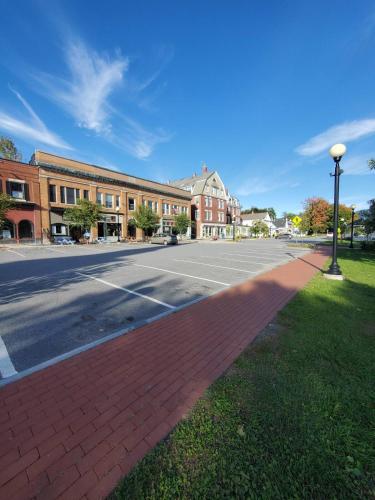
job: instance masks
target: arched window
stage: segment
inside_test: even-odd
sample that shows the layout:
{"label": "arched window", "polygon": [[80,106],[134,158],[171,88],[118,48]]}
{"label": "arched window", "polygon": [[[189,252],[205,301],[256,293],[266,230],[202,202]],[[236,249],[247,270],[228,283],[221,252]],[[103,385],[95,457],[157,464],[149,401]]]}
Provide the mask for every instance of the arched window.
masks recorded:
{"label": "arched window", "polygon": [[19,222],[18,227],[19,239],[24,239],[33,238],[33,223],[28,220],[23,220]]}

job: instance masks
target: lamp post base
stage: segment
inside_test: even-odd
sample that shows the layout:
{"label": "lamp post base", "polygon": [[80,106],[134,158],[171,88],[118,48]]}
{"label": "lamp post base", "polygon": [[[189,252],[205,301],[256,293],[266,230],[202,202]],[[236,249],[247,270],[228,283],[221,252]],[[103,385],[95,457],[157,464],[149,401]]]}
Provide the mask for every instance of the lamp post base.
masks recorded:
{"label": "lamp post base", "polygon": [[323,276],[327,279],[336,280],[344,280],[344,276],[341,274],[331,274],[328,272],[324,273],[323,272]]}

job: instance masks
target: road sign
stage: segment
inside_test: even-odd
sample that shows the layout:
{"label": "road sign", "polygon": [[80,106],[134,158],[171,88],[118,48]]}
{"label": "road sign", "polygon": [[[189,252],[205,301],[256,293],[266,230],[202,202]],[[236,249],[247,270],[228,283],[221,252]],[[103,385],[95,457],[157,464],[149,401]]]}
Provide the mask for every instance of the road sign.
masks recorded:
{"label": "road sign", "polygon": [[301,217],[300,217],[296,215],[292,220],[292,221],[295,226],[298,226],[301,222],[302,221]]}

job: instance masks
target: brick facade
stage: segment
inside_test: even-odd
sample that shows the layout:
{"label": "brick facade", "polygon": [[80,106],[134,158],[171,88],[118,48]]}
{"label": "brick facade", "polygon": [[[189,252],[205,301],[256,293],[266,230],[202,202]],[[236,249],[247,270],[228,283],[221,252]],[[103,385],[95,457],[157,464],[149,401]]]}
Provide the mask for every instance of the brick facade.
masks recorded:
{"label": "brick facade", "polygon": [[0,190],[12,197],[16,204],[16,208],[9,210],[6,216],[6,224],[0,231],[0,243],[15,242],[40,242],[42,237],[41,230],[40,201],[40,193],[38,167],[12,160],[0,159]]}
{"label": "brick facade", "polygon": [[[98,223],[97,227],[92,228],[92,239],[102,236],[117,240],[117,221],[120,223],[120,239],[131,238],[141,239],[143,235],[140,229],[135,229],[131,224],[131,220],[137,207],[142,204],[148,205],[160,216],[160,223],[162,231],[168,231],[174,223],[174,216],[184,210],[190,218],[190,196],[181,189],[117,172],[104,168],[61,157],[37,150],[32,160],[39,168],[43,241],[48,242],[56,236],[72,233],[63,217],[64,210],[75,204],[78,198],[85,198],[95,202],[100,202],[102,206],[103,222]],[[169,208],[163,214],[163,205]],[[72,236],[79,237],[75,229]]]}

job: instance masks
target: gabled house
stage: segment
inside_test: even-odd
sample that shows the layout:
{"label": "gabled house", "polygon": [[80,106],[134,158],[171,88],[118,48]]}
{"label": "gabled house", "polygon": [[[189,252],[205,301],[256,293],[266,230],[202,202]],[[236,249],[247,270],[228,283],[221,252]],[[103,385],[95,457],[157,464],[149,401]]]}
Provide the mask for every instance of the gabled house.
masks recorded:
{"label": "gabled house", "polygon": [[191,195],[192,238],[226,238],[226,227],[228,215],[228,198],[226,189],[220,175],[215,171],[209,171],[205,164],[200,175],[195,174],[189,177],[174,181],[170,181],[170,185],[188,191]]}
{"label": "gabled house", "polygon": [[[273,222],[268,212],[261,212],[259,213],[241,214],[242,225],[243,226],[250,228],[257,222],[262,222],[266,224],[269,229],[269,233],[271,236],[273,229]],[[251,233],[251,229],[248,230],[248,234],[250,237]]]}
{"label": "gabled house", "polygon": [[284,218],[278,218],[273,221],[274,229],[274,233],[278,234],[283,233],[292,233],[293,231],[293,222],[286,217],[282,217]]}

